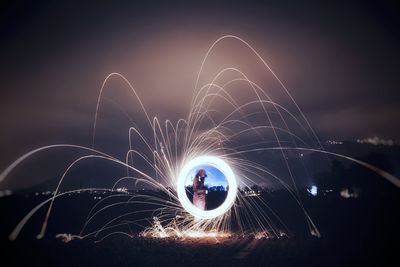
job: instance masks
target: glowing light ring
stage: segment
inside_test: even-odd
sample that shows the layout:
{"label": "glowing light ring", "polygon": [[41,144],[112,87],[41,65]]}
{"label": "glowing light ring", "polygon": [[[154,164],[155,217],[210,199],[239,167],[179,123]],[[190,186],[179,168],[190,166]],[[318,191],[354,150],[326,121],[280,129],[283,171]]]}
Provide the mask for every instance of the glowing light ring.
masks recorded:
{"label": "glowing light ring", "polygon": [[[211,219],[222,215],[230,209],[234,202],[236,198],[237,194],[237,182],[234,174],[232,170],[228,164],[223,160],[215,156],[201,156],[195,158],[191,160],[184,166],[179,175],[177,183],[177,189],[178,197],[184,209],[194,216],[198,218],[205,219]],[[225,200],[218,208],[211,210],[202,210],[193,205],[193,204],[189,199],[186,194],[185,186],[185,182],[191,170],[197,166],[201,166],[202,165],[208,165],[216,168],[220,170],[224,175],[227,180],[229,188],[227,196]]]}

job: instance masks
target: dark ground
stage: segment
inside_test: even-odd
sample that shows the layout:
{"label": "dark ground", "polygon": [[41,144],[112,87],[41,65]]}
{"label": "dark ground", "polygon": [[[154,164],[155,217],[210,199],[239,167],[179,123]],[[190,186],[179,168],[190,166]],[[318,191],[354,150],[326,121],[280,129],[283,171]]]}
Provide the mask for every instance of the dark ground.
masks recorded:
{"label": "dark ground", "polygon": [[238,235],[225,239],[196,240],[192,239],[183,240],[142,238],[137,236],[139,229],[133,229],[135,238],[117,234],[98,242],[102,238],[91,238],[64,243],[54,237],[58,233],[77,233],[82,225],[89,206],[94,203],[93,196],[88,194],[57,201],[46,236],[42,241],[34,238],[39,231],[45,208],[33,217],[16,241],[8,241],[7,237],[17,221],[33,207],[34,202],[39,202],[46,197],[34,196],[27,198],[23,196],[13,196],[0,199],[1,221],[1,245],[2,249],[1,266],[93,266],[162,266],[334,266],[395,266],[397,261],[398,242],[399,232],[398,228],[399,220],[396,215],[398,211],[399,195],[396,188],[380,194],[360,196],[356,199],[343,199],[336,192],[315,197],[303,195],[304,203],[322,234],[322,238],[313,238],[306,230],[306,223],[294,206],[286,205],[289,200],[284,192],[266,193],[261,194],[279,212],[282,218],[293,232],[294,236],[289,238],[256,240],[250,235],[242,236]]}

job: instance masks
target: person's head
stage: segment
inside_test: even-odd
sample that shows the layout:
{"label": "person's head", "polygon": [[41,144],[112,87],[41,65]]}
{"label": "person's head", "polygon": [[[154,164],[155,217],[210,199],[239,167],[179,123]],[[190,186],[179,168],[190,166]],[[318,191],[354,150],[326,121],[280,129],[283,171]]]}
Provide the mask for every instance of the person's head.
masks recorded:
{"label": "person's head", "polygon": [[204,169],[200,169],[197,174],[196,176],[200,181],[204,182],[205,177],[207,177],[206,171]]}

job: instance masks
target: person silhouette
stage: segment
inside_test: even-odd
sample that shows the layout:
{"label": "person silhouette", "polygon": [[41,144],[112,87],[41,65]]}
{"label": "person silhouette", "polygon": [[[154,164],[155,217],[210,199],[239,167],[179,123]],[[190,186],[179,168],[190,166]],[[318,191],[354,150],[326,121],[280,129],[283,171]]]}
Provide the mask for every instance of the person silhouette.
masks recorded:
{"label": "person silhouette", "polygon": [[207,189],[204,184],[205,180],[207,176],[206,172],[204,169],[200,169],[195,176],[193,180],[193,204],[198,208],[202,210],[206,210],[207,200],[206,193],[207,195]]}

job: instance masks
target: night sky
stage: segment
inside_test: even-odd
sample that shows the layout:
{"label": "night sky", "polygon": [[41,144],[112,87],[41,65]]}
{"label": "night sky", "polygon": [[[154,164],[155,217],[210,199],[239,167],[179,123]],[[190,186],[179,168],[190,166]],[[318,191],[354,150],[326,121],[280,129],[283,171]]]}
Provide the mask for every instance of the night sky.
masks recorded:
{"label": "night sky", "polygon": [[[319,4],[304,1],[253,3],[249,1],[209,3],[202,1],[192,3],[163,1],[144,4],[119,1],[84,3],[69,1],[11,1],[7,4],[1,4],[0,23],[0,76],[1,170],[22,154],[41,145],[57,143],[72,143],[90,146],[95,107],[100,86],[107,74],[116,71],[126,76],[134,85],[152,116],[173,120],[187,116],[190,102],[181,99],[190,99],[202,58],[214,40],[225,34],[233,34],[244,38],[265,58],[293,95],[321,139],[351,140],[374,136],[400,140],[400,100],[399,85],[400,39],[399,10],[393,2],[379,1],[334,2]],[[117,137],[127,136],[128,121],[123,122],[111,107],[116,104],[135,115],[138,103],[127,97],[127,90],[110,90],[105,96],[111,111],[105,112],[99,127],[104,141],[102,147],[118,157],[126,152],[117,148],[127,142]],[[227,64],[242,65],[259,82],[263,82],[262,72],[258,72],[251,54],[242,47],[229,43],[216,51],[216,57],[209,67],[210,73]],[[111,81],[110,87],[121,88],[119,81]]]}

